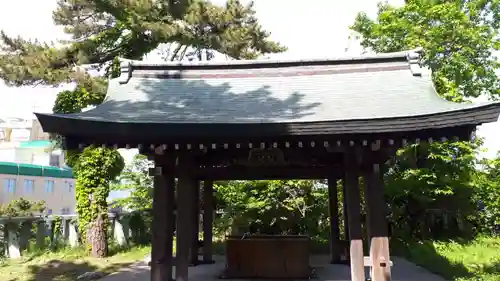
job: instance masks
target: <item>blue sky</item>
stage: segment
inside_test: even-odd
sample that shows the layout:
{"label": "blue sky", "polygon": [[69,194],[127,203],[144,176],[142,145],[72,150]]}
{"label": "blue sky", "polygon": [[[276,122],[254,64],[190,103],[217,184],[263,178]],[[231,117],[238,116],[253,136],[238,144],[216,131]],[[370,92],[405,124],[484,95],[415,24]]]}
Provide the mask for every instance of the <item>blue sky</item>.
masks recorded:
{"label": "blue sky", "polygon": [[[278,41],[288,47],[289,51],[274,57],[283,58],[319,58],[340,56],[345,55],[345,48],[350,47],[348,55],[359,54],[361,49],[356,42],[350,42],[348,38],[350,33],[348,27],[352,22],[357,12],[363,11],[372,16],[376,16],[376,7],[378,0],[355,0],[345,1],[323,0],[309,0],[305,2],[297,0],[255,0],[255,7],[259,21],[264,28],[271,32],[271,38]],[[20,35],[26,38],[35,38],[42,41],[54,41],[65,38],[61,28],[53,25],[51,17],[52,12],[56,6],[56,0],[17,0],[15,1],[3,1],[0,11],[0,28],[11,35]],[[59,89],[39,87],[10,88],[6,87],[0,81],[0,96],[3,100],[0,104],[0,116],[5,116],[31,118],[33,111],[50,112],[53,103]],[[500,123],[485,124],[479,129],[478,134],[486,138],[486,146],[489,150],[486,156],[493,156],[500,148]],[[401,5],[405,0],[391,0],[390,4]],[[224,0],[215,0],[214,3],[224,3]],[[129,152],[126,156],[130,158],[134,152]],[[242,0],[244,4],[250,0]]]}

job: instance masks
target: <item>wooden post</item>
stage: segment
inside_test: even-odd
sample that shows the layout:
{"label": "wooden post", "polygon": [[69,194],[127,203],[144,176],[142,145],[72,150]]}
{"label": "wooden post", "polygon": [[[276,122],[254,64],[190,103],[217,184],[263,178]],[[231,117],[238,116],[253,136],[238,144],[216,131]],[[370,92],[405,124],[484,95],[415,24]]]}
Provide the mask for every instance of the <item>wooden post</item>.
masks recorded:
{"label": "wooden post", "polygon": [[173,280],[173,268],[174,264],[173,251],[173,243],[175,224],[175,207],[176,203],[175,196],[175,179],[172,171],[174,167],[175,157],[169,154],[170,159],[167,159],[169,169],[167,175],[164,176],[164,180],[166,185],[166,201],[165,205],[166,215],[166,224],[165,228],[166,232],[165,237],[165,270],[168,281]]}
{"label": "wooden post", "polygon": [[368,250],[370,247],[370,243],[371,243],[370,239],[371,235],[371,228],[373,224],[371,216],[371,211],[373,211],[373,208],[370,208],[369,204],[372,190],[371,189],[372,175],[371,164],[367,162],[367,165],[364,165],[363,174],[364,200],[365,198],[366,206],[365,210],[366,212],[366,223],[365,221],[366,229],[367,238],[368,236],[367,242]]}
{"label": "wooden post", "polygon": [[349,230],[348,217],[347,204],[346,185],[345,176],[344,179],[342,181],[342,194],[343,210],[344,230],[344,239],[345,241],[349,241]]}
{"label": "wooden post", "polygon": [[192,206],[192,194],[196,181],[190,173],[193,167],[192,160],[188,154],[179,155],[178,162],[179,176],[178,180],[177,203],[177,215],[176,256],[176,260],[175,281],[188,281],[189,254],[190,246],[192,242]]}
{"label": "wooden post", "polygon": [[199,242],[199,230],[200,220],[199,222],[200,214],[200,182],[198,181],[193,182],[192,197],[191,211],[192,217],[191,223],[192,223],[191,229],[192,231],[192,239],[190,253],[190,264],[195,266],[199,264],[199,246],[198,248]]}
{"label": "wooden post", "polygon": [[358,165],[356,155],[345,154],[345,175],[346,201],[348,217],[350,248],[350,257],[351,279],[353,281],[365,281],[364,260],[361,223],[360,206],[360,190],[358,176]]}
{"label": "wooden post", "polygon": [[174,198],[173,197],[174,187],[173,182],[173,178],[169,173],[171,171],[167,161],[172,161],[171,159],[167,159],[165,155],[155,155],[155,166],[150,173],[154,176],[153,205],[152,238],[151,269],[151,281],[168,281],[172,280],[172,248],[173,232],[171,220],[172,220]]}
{"label": "wooden post", "polygon": [[370,194],[367,198],[367,213],[371,213],[368,222],[370,233],[370,260],[372,264],[371,273],[373,281],[389,281],[391,278],[391,264],[389,250],[388,231],[386,217],[386,206],[384,196],[383,179],[381,174],[379,161],[374,161],[370,166],[369,174],[366,179],[369,183],[370,190]]}
{"label": "wooden post", "polygon": [[212,258],[213,250],[213,226],[214,210],[213,181],[207,181],[204,181],[203,188],[203,263],[213,263],[213,256]]}
{"label": "wooden post", "polygon": [[331,263],[340,263],[340,252],[339,221],[338,206],[337,183],[337,179],[332,177],[328,179],[328,187],[329,205],[330,227],[330,247]]}

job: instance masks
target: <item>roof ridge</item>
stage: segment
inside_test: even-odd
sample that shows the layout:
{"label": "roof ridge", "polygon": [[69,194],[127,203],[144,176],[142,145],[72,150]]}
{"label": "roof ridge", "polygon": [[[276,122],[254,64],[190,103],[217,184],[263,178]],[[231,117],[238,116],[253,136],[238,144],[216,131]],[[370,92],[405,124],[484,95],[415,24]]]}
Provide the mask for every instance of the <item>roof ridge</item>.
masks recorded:
{"label": "roof ridge", "polygon": [[408,62],[413,75],[417,76],[421,76],[421,69],[419,63],[422,51],[421,47],[410,50],[397,52],[352,56],[346,56],[317,59],[299,59],[277,60],[266,59],[256,60],[241,60],[219,61],[197,61],[193,62],[175,61],[171,61],[156,63],[119,58],[121,74],[118,80],[121,83],[127,83],[132,76],[133,70],[175,70],[179,71],[196,69],[201,70],[211,70],[238,69],[273,68],[301,66],[318,66],[343,65],[371,63]]}
{"label": "roof ridge", "polygon": [[122,67],[128,67],[132,66],[139,67],[178,66],[215,66],[250,65],[284,64],[293,63],[315,63],[322,62],[335,64],[336,63],[342,64],[341,63],[376,60],[401,59],[405,59],[409,60],[409,54],[411,54],[412,59],[415,55],[419,55],[422,51],[421,47],[414,49],[396,52],[382,53],[364,55],[350,56],[335,56],[322,58],[308,59],[265,59],[243,60],[206,61],[179,61],[151,62],[123,58],[119,58]]}

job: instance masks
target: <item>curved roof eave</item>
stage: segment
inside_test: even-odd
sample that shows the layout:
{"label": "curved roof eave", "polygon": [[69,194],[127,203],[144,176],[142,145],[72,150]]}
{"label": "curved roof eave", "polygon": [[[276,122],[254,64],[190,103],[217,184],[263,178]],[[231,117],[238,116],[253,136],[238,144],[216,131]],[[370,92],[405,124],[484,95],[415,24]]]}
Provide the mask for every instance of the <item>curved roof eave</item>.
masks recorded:
{"label": "curved roof eave", "polygon": [[224,123],[151,123],[129,122],[116,122],[93,120],[85,120],[62,115],[46,114],[36,114],[45,131],[69,136],[89,138],[96,137],[103,137],[119,140],[125,138],[146,141],[150,139],[173,139],[187,137],[267,137],[290,135],[332,135],[355,134],[374,134],[410,132],[465,126],[475,126],[485,123],[496,122],[500,113],[500,103],[492,103],[448,112],[417,116],[376,119],[310,122],[280,123],[244,123],[238,124]]}

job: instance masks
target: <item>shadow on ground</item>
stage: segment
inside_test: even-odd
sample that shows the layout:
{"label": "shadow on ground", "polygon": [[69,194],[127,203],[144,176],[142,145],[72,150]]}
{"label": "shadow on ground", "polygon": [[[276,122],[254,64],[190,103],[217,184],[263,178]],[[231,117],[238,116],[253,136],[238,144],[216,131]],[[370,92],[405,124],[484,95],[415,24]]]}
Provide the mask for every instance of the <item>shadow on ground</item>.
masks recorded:
{"label": "shadow on ground", "polygon": [[24,277],[14,277],[3,281],[51,281],[55,280],[60,281],[73,281],[77,279],[77,277],[87,272],[102,272],[106,275],[117,271],[122,267],[130,265],[130,263],[115,264],[104,268],[99,268],[86,262],[70,262],[58,260],[51,260],[42,265],[32,265],[28,266],[28,271]]}
{"label": "shadow on ground", "polygon": [[474,274],[461,264],[451,262],[445,257],[439,254],[432,242],[428,241],[411,242],[407,242],[400,239],[395,239],[391,241],[392,254],[404,257],[409,261],[415,263],[415,264],[424,268],[431,272],[439,275],[448,280],[455,280],[461,278],[471,278]]}

